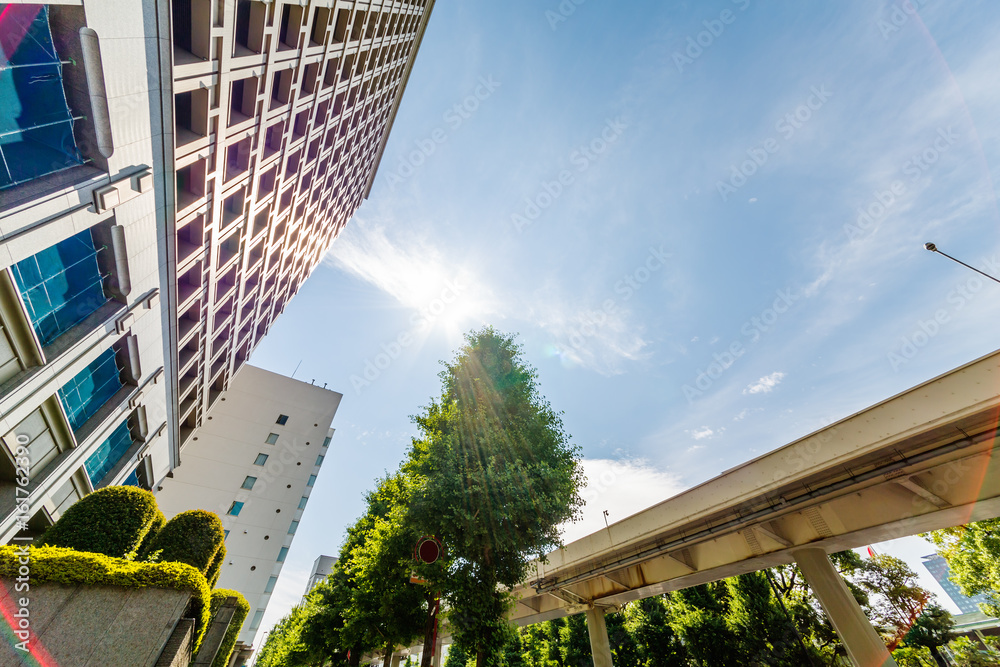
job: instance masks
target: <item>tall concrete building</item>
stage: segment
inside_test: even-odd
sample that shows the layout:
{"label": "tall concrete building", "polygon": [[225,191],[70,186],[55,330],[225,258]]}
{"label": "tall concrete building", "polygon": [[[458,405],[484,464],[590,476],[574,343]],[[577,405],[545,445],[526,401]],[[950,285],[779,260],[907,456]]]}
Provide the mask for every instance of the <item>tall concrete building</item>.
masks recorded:
{"label": "tall concrete building", "polygon": [[235,375],[369,192],[434,0],[323,0],[283,2],[172,0],[173,90],[173,144],[168,161],[176,174],[166,255],[173,274],[165,297],[175,315],[168,323],[170,368],[177,371],[169,380],[182,448]]}
{"label": "tall concrete building", "polygon": [[434,1],[274,0],[57,0],[44,5],[0,4],[0,516],[0,540],[7,542],[24,526],[37,535],[78,498],[100,486],[127,483],[153,488],[188,456],[186,450],[260,340],[368,194]]}
{"label": "tall concrete building", "polygon": [[922,557],[922,563],[932,576],[942,587],[950,598],[960,610],[964,614],[979,612],[979,604],[991,602],[989,596],[985,593],[970,597],[963,594],[958,586],[950,578],[950,568],[946,559],[936,553]]}
{"label": "tall concrete building", "polygon": [[227,555],[217,586],[239,590],[252,606],[238,640],[251,646],[320,472],[334,431],[330,426],[342,398],[340,394],[247,365],[237,374],[217,406],[186,447],[184,464],[163,481],[157,492],[158,504],[168,518],[188,509],[203,509],[215,512],[224,520]]}
{"label": "tall concrete building", "polygon": [[80,497],[98,487],[129,482],[149,487],[173,466],[167,386],[170,375],[162,333],[173,316],[161,294],[167,273],[163,265],[165,168],[162,158],[161,89],[169,86],[169,52],[153,31],[157,22],[146,22],[150,3],[85,1],[46,5],[0,5],[0,368],[0,541],[6,543],[25,526],[37,535]]}
{"label": "tall concrete building", "polygon": [[328,577],[331,573],[337,561],[336,557],[324,555],[320,555],[313,564],[302,599],[304,601],[313,588]]}

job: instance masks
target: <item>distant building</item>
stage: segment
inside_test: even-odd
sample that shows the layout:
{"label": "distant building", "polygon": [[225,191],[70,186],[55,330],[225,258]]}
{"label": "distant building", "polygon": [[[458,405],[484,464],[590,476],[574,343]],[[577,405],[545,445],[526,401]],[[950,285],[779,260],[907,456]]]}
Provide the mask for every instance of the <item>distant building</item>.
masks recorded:
{"label": "distant building", "polygon": [[246,365],[236,375],[207,420],[183,450],[183,465],[173,470],[173,477],[164,480],[156,496],[160,507],[168,518],[188,509],[205,509],[216,513],[224,520],[227,554],[217,586],[241,591],[252,607],[238,640],[247,645],[252,644],[326,455],[334,430],[330,428],[342,394]]}
{"label": "distant building", "polygon": [[950,569],[946,560],[937,553],[923,557],[923,564],[934,578],[944,589],[953,602],[957,605],[963,614],[975,613],[980,611],[978,604],[990,601],[985,593],[973,597],[969,597],[962,594],[959,588],[950,578]]}
{"label": "distant building", "polygon": [[337,561],[336,557],[320,555],[314,563],[303,597],[303,601],[317,584],[324,580],[328,577]]}

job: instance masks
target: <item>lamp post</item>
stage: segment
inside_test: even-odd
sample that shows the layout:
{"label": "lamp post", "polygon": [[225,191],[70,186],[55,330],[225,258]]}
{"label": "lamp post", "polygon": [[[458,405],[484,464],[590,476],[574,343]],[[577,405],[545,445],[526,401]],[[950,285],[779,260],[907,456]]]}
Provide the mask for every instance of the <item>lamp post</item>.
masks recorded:
{"label": "lamp post", "polygon": [[935,244],[931,242],[927,242],[924,247],[928,250],[942,255],[955,262],[970,269],[995,282],[1000,283],[1000,279],[996,278],[949,255],[938,249]]}

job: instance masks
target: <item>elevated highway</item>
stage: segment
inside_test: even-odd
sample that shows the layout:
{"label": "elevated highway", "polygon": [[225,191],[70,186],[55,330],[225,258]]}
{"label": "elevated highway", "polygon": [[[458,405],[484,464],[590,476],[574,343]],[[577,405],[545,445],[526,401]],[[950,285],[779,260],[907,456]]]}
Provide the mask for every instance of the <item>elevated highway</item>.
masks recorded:
{"label": "elevated highway", "polygon": [[797,562],[840,633],[857,665],[894,664],[877,636],[832,568],[825,554],[1000,515],[1000,466],[995,459],[1000,411],[1000,352],[996,352],[938,377],[740,466],[547,555],[547,563],[536,563],[534,576],[515,592],[520,596],[512,620],[524,625],[586,611],[595,651],[595,667],[610,665],[606,633],[600,637],[604,612],[618,609],[626,602],[781,564]]}

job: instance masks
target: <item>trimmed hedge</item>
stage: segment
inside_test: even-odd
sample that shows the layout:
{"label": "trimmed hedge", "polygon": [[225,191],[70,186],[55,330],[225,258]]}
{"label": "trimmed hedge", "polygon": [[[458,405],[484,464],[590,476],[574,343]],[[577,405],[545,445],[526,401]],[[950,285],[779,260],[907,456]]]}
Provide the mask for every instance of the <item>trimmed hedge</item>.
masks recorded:
{"label": "trimmed hedge", "polygon": [[[211,618],[211,593],[204,576],[190,565],[175,562],[157,563],[141,563],[94,553],[88,553],[66,548],[47,546],[43,547],[29,547],[29,554],[32,583],[52,582],[69,586],[86,585],[91,586],[104,585],[128,588],[168,588],[190,592],[192,596],[189,608],[196,621],[194,651],[199,648]],[[18,576],[21,547],[1,546],[0,551],[0,578],[12,579]]]}
{"label": "trimmed hedge", "polygon": [[250,605],[243,595],[236,590],[228,589],[216,589],[211,592],[211,614],[213,618],[226,599],[232,597],[236,598],[238,607],[231,621],[215,659],[211,667],[226,667],[238,638],[242,626],[250,611]]}
{"label": "trimmed hedge", "polygon": [[224,549],[225,534],[221,520],[216,514],[203,510],[190,510],[178,514],[165,524],[149,545],[149,560],[157,562],[175,561],[188,564],[196,568],[204,575],[208,574],[220,549]]}
{"label": "trimmed hedge", "polygon": [[224,544],[222,544],[216,553],[215,557],[209,567],[205,575],[210,587],[214,588],[218,580],[221,573],[221,569],[226,556],[226,548]]}
{"label": "trimmed hedge", "polygon": [[55,524],[46,531],[40,540],[39,545],[62,547],[130,560],[135,558],[146,537],[165,521],[152,493],[134,486],[115,486],[100,489],[86,496],[69,507]]}

